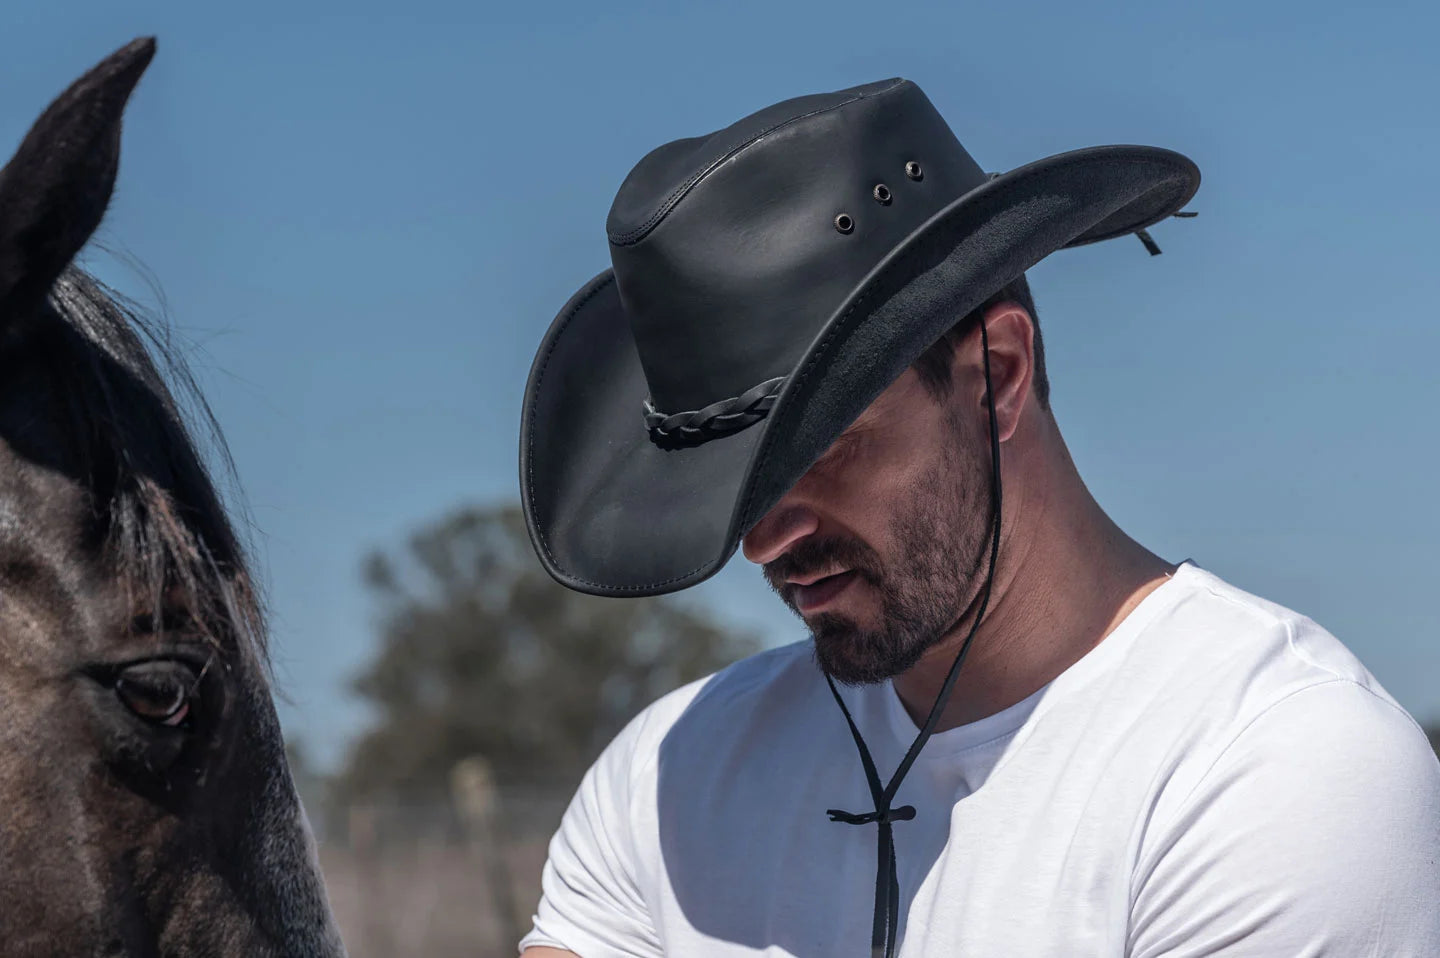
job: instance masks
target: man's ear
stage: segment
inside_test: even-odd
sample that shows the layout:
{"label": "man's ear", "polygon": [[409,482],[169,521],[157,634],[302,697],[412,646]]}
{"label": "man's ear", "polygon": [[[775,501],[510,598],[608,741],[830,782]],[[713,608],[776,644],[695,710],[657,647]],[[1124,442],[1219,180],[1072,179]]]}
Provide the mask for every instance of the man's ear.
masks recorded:
{"label": "man's ear", "polygon": [[8,164],[0,172],[0,317],[13,317],[43,301],[54,282],[90,237],[103,217],[113,191],[119,160],[121,118],[129,96],[155,53],[154,38],[137,39],[100,63],[64,91],[37,120]]}
{"label": "man's ear", "polygon": [[988,418],[982,343],[987,338],[991,385],[993,389],[998,436],[1001,442],[1008,440],[1014,433],[1025,405],[1033,400],[1031,388],[1034,374],[1034,327],[1028,312],[1017,303],[1006,301],[991,306],[982,317],[986,335],[983,339],[978,325],[966,336],[963,348],[955,350],[955,362],[962,367],[953,371],[957,382],[963,382],[972,387],[971,394],[982,414]]}

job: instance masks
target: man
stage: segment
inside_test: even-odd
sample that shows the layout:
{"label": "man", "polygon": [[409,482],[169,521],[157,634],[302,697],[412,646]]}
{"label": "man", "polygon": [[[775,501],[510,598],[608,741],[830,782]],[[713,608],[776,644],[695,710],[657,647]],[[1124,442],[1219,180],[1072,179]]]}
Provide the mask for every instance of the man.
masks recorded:
{"label": "man", "polygon": [[527,390],[520,465],[525,509],[538,556],[559,582],[598,595],[674,592],[712,575],[740,545],[814,637],[755,657],[661,699],[627,726],[588,773],[552,843],[527,956],[757,955],[877,955],[1089,956],[1431,956],[1440,954],[1440,767],[1419,728],[1339,642],[1306,618],[1243,592],[1191,563],[1166,562],[1123,534],[1086,491],[1055,424],[1027,268],[1058,248],[1136,233],[1156,251],[1145,228],[1179,211],[1198,188],[1199,172],[1182,155],[1146,147],[1099,147],[1048,158],[1002,175],[985,175],[915,85],[898,80],[779,103],[713,135],[664,145],[641,161],[622,185],[607,223],[613,265],[570,300],[540,347]]}

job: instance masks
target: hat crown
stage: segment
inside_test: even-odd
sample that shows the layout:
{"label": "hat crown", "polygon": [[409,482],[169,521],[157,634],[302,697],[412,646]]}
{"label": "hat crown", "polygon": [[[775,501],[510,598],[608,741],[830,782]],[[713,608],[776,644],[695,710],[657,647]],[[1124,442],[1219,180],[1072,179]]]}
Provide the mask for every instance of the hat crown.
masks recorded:
{"label": "hat crown", "polygon": [[[693,410],[740,394],[762,382],[788,374],[834,312],[887,253],[939,211],[988,179],[916,84],[901,78],[835,92],[795,98],[763,109],[710,136],[673,141],[652,151],[630,172],[614,200],[607,223],[613,267],[654,406],[667,413]],[[635,427],[644,428],[639,409]]]}

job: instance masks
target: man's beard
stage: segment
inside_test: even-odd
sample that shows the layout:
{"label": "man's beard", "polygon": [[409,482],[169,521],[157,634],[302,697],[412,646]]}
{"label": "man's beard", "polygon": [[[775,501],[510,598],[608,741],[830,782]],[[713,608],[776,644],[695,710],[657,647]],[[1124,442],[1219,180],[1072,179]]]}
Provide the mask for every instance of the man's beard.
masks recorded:
{"label": "man's beard", "polygon": [[918,481],[907,502],[891,521],[893,552],[887,562],[870,545],[851,539],[804,540],[764,569],[765,577],[797,615],[789,578],[836,568],[851,568],[859,580],[874,589],[880,599],[878,627],[864,629],[854,619],[840,612],[821,612],[808,621],[814,640],[814,653],[821,670],[843,685],[875,684],[910,670],[926,652],[940,643],[961,619],[978,592],[979,580],[987,558],[987,534],[990,530],[989,469],[961,453],[958,434],[940,461]]}

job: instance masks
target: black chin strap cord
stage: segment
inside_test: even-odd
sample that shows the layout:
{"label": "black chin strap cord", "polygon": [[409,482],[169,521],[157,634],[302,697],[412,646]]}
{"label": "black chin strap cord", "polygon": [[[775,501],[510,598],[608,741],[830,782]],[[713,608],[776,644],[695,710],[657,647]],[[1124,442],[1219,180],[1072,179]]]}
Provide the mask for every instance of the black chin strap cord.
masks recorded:
{"label": "black chin strap cord", "polygon": [[1001,477],[998,429],[988,353],[988,336],[983,319],[980,324],[987,397],[992,465],[992,521],[987,574],[974,621],[950,669],[924,724],[888,783],[882,787],[873,759],[844,701],[830,676],[825,676],[830,689],[846,720],[858,750],[874,805],[874,811],[856,814],[834,809],[826,810],[831,821],[854,825],[878,824],[877,874],[871,948],[871,958],[894,958],[899,918],[899,886],[892,823],[915,819],[916,809],[909,805],[895,807],[891,805],[901,784],[934,730],[948,700],[972,641],[978,631],[990,599],[1001,531]]}

